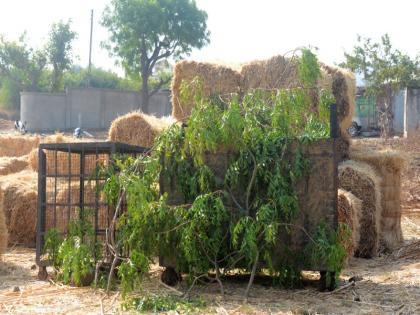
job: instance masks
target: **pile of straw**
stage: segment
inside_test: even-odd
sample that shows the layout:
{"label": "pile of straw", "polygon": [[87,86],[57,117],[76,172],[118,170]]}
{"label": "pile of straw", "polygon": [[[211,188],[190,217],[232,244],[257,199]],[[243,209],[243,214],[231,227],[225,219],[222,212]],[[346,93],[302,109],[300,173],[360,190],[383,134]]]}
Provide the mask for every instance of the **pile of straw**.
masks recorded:
{"label": "pile of straw", "polygon": [[0,157],[5,156],[14,157],[18,157],[26,155],[30,153],[30,151],[38,146],[40,140],[38,136],[24,136],[20,135],[18,136],[0,136]]}
{"label": "pile of straw", "polygon": [[[47,153],[47,174],[56,174],[56,166],[57,168],[57,174],[65,175],[69,173],[68,160],[68,154],[64,152],[57,152],[57,166],[55,164],[55,156],[52,151]],[[40,140],[40,143],[65,143],[76,142],[75,138],[68,137],[58,132],[57,134],[45,137],[45,138]],[[38,172],[38,148],[34,148],[28,155],[28,163],[30,168],[34,171]],[[80,156],[76,154],[72,154],[71,159],[71,164],[72,174],[78,174],[80,171]]]}
{"label": "pile of straw", "polygon": [[402,154],[396,151],[390,150],[384,150],[376,151],[360,147],[353,147],[350,151],[350,156],[353,160],[365,162],[371,166],[382,178],[382,183],[380,187],[381,195],[382,214],[381,219],[381,248],[391,251],[400,246],[403,240],[401,225],[401,175],[405,165],[405,160]]}
{"label": "pile of straw", "polygon": [[242,89],[245,91],[256,89],[263,89],[268,90],[284,88],[294,88],[299,86],[298,77],[297,64],[296,59],[290,59],[280,55],[278,55],[266,60],[260,60],[247,63],[242,66],[240,72],[242,76]]}
{"label": "pile of straw", "polygon": [[0,208],[3,209],[9,234],[9,243],[16,243],[23,244],[27,246],[32,246],[35,244],[36,232],[37,210],[37,173],[26,170],[18,173],[0,177]]}
{"label": "pile of straw", "polygon": [[355,251],[358,246],[360,239],[360,234],[359,217],[361,213],[362,207],[362,201],[351,193],[345,190],[339,189],[338,192],[338,222],[346,224],[350,228],[351,232],[351,241],[345,244],[348,257],[352,257],[354,255]]}
{"label": "pile of straw", "polygon": [[337,106],[337,114],[340,127],[341,137],[348,138],[347,130],[351,125],[355,109],[356,89],[356,81],[353,73],[345,69],[329,66],[321,63],[321,70],[322,76],[319,85],[320,87],[331,91],[335,98]]}
{"label": "pile of straw", "polygon": [[[190,115],[195,103],[195,97],[194,88],[200,88],[201,96],[207,98],[223,96],[229,96],[232,94],[237,94],[241,92],[241,87],[242,77],[240,73],[228,67],[209,63],[202,63],[190,61],[181,61],[176,64],[174,68],[174,74],[172,82],[172,116],[179,121],[185,121]],[[182,95],[182,87],[184,84],[194,91],[188,95]]]}
{"label": "pile of straw", "polygon": [[[8,243],[8,234],[5,216],[4,211],[2,207],[2,203],[0,203],[0,255],[6,252],[7,247]],[[3,199],[1,189],[0,192],[0,200],[2,200]]]}
{"label": "pile of straw", "polygon": [[[296,59],[289,59],[282,56],[275,56],[266,60],[255,61],[242,65],[241,69],[237,71],[229,67],[207,63],[202,63],[183,61],[176,64],[174,70],[174,76],[172,84],[172,101],[173,109],[172,116],[179,121],[185,121],[189,116],[194,105],[196,96],[200,92],[202,97],[209,98],[237,94],[242,95],[255,89],[268,89],[291,88],[300,87]],[[317,87],[331,91],[335,98],[337,106],[337,111],[341,137],[344,142],[348,141],[347,129],[351,126],[355,105],[356,83],[353,73],[341,68],[333,67],[320,63],[321,75]],[[343,159],[348,158],[348,143],[340,146],[339,153]],[[191,88],[185,96],[181,90],[183,83]],[[313,102],[315,107],[318,99],[314,96]],[[198,88],[195,82],[199,81]]]}
{"label": "pile of straw", "polygon": [[380,227],[382,207],[381,206],[381,197],[380,190],[381,180],[379,176],[372,167],[365,163],[348,160],[339,164],[339,187],[342,189],[352,193],[356,197],[362,201],[362,207],[360,217],[360,241],[355,254],[357,257],[370,258],[376,256],[378,253],[380,234]]}
{"label": "pile of straw", "polygon": [[119,117],[113,121],[110,128],[108,137],[110,141],[121,142],[148,148],[153,146],[155,138],[174,123],[172,119],[168,117],[159,118],[139,112],[132,112]]}
{"label": "pile of straw", "polygon": [[[80,206],[80,183],[77,181],[70,182],[64,181],[58,184],[55,200],[48,198],[48,202],[52,204],[54,203],[59,204],[55,207],[52,205],[46,207],[45,222],[46,231],[52,228],[56,228],[61,232],[66,232],[68,227],[69,221],[70,220],[78,218]],[[83,204],[95,204],[96,189],[93,183],[85,183],[84,190],[84,196]],[[104,202],[100,195],[98,202]],[[66,203],[66,207],[62,205]],[[87,208],[86,211],[90,211]]]}
{"label": "pile of straw", "polygon": [[28,164],[28,158],[27,156],[24,156],[20,157],[0,157],[0,176],[2,176],[10,174],[19,172],[27,168]]}

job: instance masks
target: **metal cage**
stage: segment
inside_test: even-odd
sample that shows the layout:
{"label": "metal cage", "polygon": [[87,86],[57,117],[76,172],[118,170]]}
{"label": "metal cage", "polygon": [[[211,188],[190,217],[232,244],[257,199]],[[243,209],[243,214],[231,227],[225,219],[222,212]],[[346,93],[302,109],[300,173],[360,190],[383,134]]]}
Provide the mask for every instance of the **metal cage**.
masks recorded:
{"label": "metal cage", "polygon": [[[47,266],[50,262],[42,258],[42,252],[44,245],[44,237],[49,230],[55,228],[62,236],[66,236],[69,224],[72,220],[83,218],[90,221],[95,232],[95,240],[104,240],[106,231],[113,218],[115,209],[108,204],[100,189],[107,179],[105,175],[98,171],[103,166],[110,165],[116,156],[131,156],[135,157],[146,153],[148,149],[121,143],[111,142],[87,142],[85,143],[62,143],[40,144],[39,149],[38,198],[37,232],[36,247],[36,261],[39,267]],[[89,216],[82,215],[90,210]]]}

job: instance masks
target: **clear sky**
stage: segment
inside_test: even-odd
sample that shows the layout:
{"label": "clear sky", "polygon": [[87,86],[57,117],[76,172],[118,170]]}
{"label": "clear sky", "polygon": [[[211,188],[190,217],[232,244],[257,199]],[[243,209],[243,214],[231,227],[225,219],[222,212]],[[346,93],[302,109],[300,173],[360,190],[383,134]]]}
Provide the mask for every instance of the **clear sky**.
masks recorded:
{"label": "clear sky", "polygon": [[[355,42],[357,34],[378,39],[384,33],[389,33],[394,46],[414,57],[420,52],[419,25],[420,0],[354,0],[348,1],[330,0],[197,0],[197,5],[208,13],[208,26],[211,33],[211,44],[200,51],[194,51],[188,59],[234,62],[242,62],[284,53],[302,45],[319,47],[319,57],[328,64],[342,61],[344,51],[351,49]],[[0,0],[0,33],[8,39],[15,39],[26,29],[31,46],[40,46],[44,43],[51,24],[62,19],[66,20],[72,18],[73,28],[79,34],[74,46],[75,54],[79,56],[78,64],[87,65],[88,61],[90,10],[94,8],[94,25],[93,64],[104,68],[118,70],[114,66],[114,60],[109,57],[107,52],[100,47],[100,42],[107,39],[107,32],[99,24],[99,18],[109,0]]]}

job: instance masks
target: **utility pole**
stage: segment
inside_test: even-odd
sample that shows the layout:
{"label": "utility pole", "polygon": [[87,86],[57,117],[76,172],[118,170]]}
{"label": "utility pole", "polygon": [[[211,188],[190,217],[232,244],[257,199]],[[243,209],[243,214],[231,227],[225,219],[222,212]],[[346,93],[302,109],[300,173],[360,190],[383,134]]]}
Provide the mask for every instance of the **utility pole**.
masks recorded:
{"label": "utility pole", "polygon": [[88,79],[87,86],[90,87],[91,81],[91,68],[92,64],[91,60],[92,54],[92,47],[93,29],[93,10],[91,10],[91,19],[90,36],[90,40],[89,57],[88,74]]}

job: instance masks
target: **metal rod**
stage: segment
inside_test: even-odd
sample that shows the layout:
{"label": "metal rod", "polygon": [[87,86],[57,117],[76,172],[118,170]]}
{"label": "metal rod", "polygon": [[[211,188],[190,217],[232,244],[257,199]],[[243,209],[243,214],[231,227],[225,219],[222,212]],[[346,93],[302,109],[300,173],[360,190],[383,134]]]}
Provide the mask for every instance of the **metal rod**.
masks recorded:
{"label": "metal rod", "polygon": [[89,57],[88,74],[88,79],[87,86],[90,87],[91,83],[91,72],[92,60],[91,62],[92,54],[92,48],[93,30],[93,10],[91,10],[91,18],[90,35],[90,40]]}

